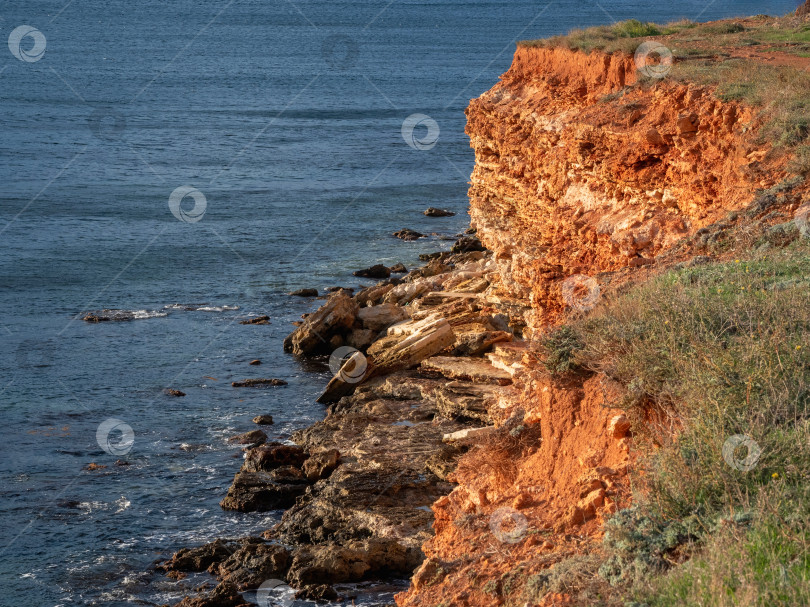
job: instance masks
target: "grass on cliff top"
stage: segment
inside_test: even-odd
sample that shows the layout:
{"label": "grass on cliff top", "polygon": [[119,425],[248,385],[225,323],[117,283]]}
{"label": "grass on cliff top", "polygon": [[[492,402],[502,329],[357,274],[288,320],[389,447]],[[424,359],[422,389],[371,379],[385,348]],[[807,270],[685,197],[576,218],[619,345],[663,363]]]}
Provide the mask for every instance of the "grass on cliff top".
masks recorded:
{"label": "grass on cliff top", "polygon": [[641,513],[624,521],[620,516],[608,524],[606,547],[613,556],[599,572],[617,586],[633,585],[638,599],[649,605],[810,605],[810,317],[810,239],[799,237],[782,249],[769,248],[746,259],[679,269],[654,279],[598,306],[590,315],[576,319],[545,338],[551,366],[560,371],[578,368],[602,372],[626,386],[626,398],[620,403],[634,422],[645,486]]}
{"label": "grass on cliff top", "polygon": [[[673,53],[674,64],[667,78],[677,81],[717,87],[717,96],[724,101],[736,100],[761,109],[766,124],[760,133],[762,140],[795,152],[798,159],[790,167],[796,174],[807,175],[810,170],[810,61],[803,60],[810,57],[810,24],[789,14],[780,18],[763,16],[706,23],[683,21],[662,25],[631,20],[611,25],[574,30],[567,35],[542,40],[522,41],[519,46],[563,47],[586,52],[597,50],[608,53],[619,52],[633,54],[643,41],[653,39],[659,41]],[[639,82],[639,86],[650,85],[648,80]],[[769,63],[765,57],[778,59]]]}

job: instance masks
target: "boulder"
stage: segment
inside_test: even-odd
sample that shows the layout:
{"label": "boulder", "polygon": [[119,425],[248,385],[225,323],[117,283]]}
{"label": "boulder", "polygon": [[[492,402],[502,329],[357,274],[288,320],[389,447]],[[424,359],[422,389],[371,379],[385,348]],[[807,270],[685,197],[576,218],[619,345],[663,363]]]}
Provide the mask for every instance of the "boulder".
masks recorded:
{"label": "boulder", "polygon": [[265,432],[259,429],[255,429],[238,435],[232,436],[227,439],[227,442],[242,444],[262,444],[266,442],[267,436]]}
{"label": "boulder", "polygon": [[319,293],[317,289],[313,288],[303,288],[290,292],[289,295],[293,296],[309,298],[312,297],[317,297]]}
{"label": "boulder", "polygon": [[306,453],[300,447],[289,445],[285,445],[278,443],[272,443],[254,448],[248,451],[243,464],[243,470],[251,472],[268,472],[283,466],[287,466],[300,467],[307,458]]}
{"label": "boulder", "polygon": [[463,253],[475,251],[484,251],[486,250],[477,236],[464,236],[456,241],[451,248],[451,253]]}
{"label": "boulder", "polygon": [[229,542],[221,539],[217,539],[212,542],[199,547],[191,548],[184,548],[175,553],[170,560],[162,564],[161,568],[168,570],[191,572],[201,572],[207,570],[212,564],[217,563],[226,559],[233,553],[235,548],[233,542]]}
{"label": "boulder", "polygon": [[434,207],[430,207],[424,211],[424,215],[428,217],[447,217],[454,216],[456,213],[448,210],[440,209]]}
{"label": "boulder", "polygon": [[266,315],[256,317],[242,321],[238,324],[245,325],[263,325],[270,324],[270,317]]}
{"label": "boulder", "polygon": [[389,278],[391,273],[388,267],[381,264],[377,264],[367,268],[353,272],[354,276],[366,278],[381,279]]}
{"label": "boulder", "polygon": [[285,547],[275,544],[254,542],[247,543],[235,551],[221,562],[213,564],[209,569],[210,573],[217,575],[233,584],[240,590],[257,589],[264,581],[276,577],[283,578],[290,564],[290,553]]}
{"label": "boulder", "polygon": [[284,350],[297,355],[306,355],[331,352],[328,341],[334,336],[352,329],[358,309],[357,303],[347,294],[343,291],[339,291],[331,296],[323,306],[306,318],[302,325],[298,326],[284,341]]}
{"label": "boulder", "polygon": [[390,326],[395,323],[409,318],[408,312],[405,308],[389,303],[361,308],[358,312],[357,316],[364,328],[373,331],[378,332]]}
{"label": "boulder", "polygon": [[242,596],[235,585],[229,582],[225,581],[216,586],[211,592],[193,598],[189,597],[185,597],[176,607],[248,607],[250,604]]}
{"label": "boulder", "polygon": [[272,425],[274,422],[272,415],[266,414],[262,415],[259,415],[253,418],[252,422],[259,425]]}
{"label": "boulder", "polygon": [[308,480],[313,483],[328,476],[338,465],[340,454],[337,449],[329,449],[312,455],[303,463],[303,471]]}
{"label": "boulder", "polygon": [[392,273],[407,273],[408,271],[405,265],[401,263],[398,263],[393,266],[389,267],[389,271]]}
{"label": "boulder", "polygon": [[393,236],[402,240],[408,241],[412,241],[416,240],[425,236],[425,235],[411,229],[406,228],[393,233]]}
{"label": "boulder", "polygon": [[290,466],[284,466],[268,472],[255,472],[241,471],[236,474],[233,482],[226,496],[220,504],[223,509],[243,512],[266,511],[288,508],[295,503],[296,498],[304,494],[309,484],[301,471],[297,468]]}
{"label": "boulder", "polygon": [[170,388],[166,388],[165,390],[164,388],[164,393],[170,396],[179,397],[183,397],[187,395],[182,391]]}

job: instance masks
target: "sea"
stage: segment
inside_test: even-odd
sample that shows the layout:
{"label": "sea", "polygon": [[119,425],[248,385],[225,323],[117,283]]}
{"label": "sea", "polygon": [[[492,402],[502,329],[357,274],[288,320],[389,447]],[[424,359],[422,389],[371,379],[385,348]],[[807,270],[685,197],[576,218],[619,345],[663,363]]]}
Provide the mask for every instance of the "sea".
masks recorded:
{"label": "sea", "polygon": [[[260,413],[274,416],[269,439],[282,440],[325,415],[315,400],[330,375],[326,360],[298,360],[282,351],[282,341],[298,319],[322,302],[288,295],[295,289],[369,285],[351,272],[378,263],[415,267],[419,254],[447,249],[468,224],[466,193],[474,159],[465,132],[465,105],[491,87],[509,66],[516,41],[559,34],[575,28],[633,18],[649,21],[704,20],[758,13],[783,14],[797,7],[798,1],[709,0],[674,2],[626,1],[360,0],[38,0],[0,4],[0,502],[0,605],[19,607],[174,604],[207,576],[171,581],[153,567],[181,547],[262,532],[278,522],[281,512],[243,514],[224,511],[218,506],[240,464],[241,451],[225,439],[256,427],[250,419]],[[359,606],[389,603],[392,589],[361,585],[354,589]],[[232,388],[231,381],[257,377],[281,378],[289,385],[264,389]],[[427,235],[414,242],[399,241],[391,233],[406,227]],[[428,206],[452,210],[454,217],[429,219],[422,214]],[[89,311],[119,319],[94,324],[81,320]],[[240,321],[262,314],[271,317],[268,325],[242,325]],[[167,387],[185,392],[184,398],[165,395]]]}

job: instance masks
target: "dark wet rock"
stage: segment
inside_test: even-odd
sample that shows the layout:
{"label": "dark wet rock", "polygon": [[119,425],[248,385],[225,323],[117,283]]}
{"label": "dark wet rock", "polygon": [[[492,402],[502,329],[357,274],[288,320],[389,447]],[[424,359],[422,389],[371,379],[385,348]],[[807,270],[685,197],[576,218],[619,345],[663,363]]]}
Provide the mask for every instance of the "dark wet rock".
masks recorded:
{"label": "dark wet rock", "polygon": [[164,388],[164,394],[171,396],[178,397],[182,397],[186,396],[186,393],[182,392],[182,391],[170,388],[166,388],[165,390]]}
{"label": "dark wet rock", "polygon": [[377,279],[382,279],[389,278],[391,273],[388,267],[381,264],[377,264],[367,268],[353,272],[353,275],[359,277]]}
{"label": "dark wet rock", "polygon": [[413,241],[423,237],[425,235],[411,229],[406,228],[393,233],[393,236],[402,240],[409,241]]}
{"label": "dark wet rock", "polygon": [[275,577],[283,578],[290,564],[290,553],[285,547],[275,544],[265,543],[254,538],[254,542],[246,543],[221,562],[212,564],[208,571],[236,585],[239,590],[256,589],[265,581]]}
{"label": "dark wet rock", "polygon": [[102,465],[95,463],[90,463],[83,467],[83,470],[88,471],[96,471],[104,469],[108,468],[107,467],[106,465]]}
{"label": "dark wet rock", "polygon": [[389,270],[392,274],[395,273],[407,273],[408,271],[405,265],[401,263],[398,263],[388,268],[390,269]]}
{"label": "dark wet rock", "polygon": [[249,365],[256,366],[263,364],[261,363],[263,362],[259,359],[254,359],[249,362]]}
{"label": "dark wet rock", "polygon": [[263,325],[270,324],[270,317],[266,315],[263,315],[242,321],[238,324],[245,325]]}
{"label": "dark wet rock", "polygon": [[328,342],[333,336],[347,333],[353,326],[358,309],[357,304],[344,290],[334,294],[315,313],[308,315],[303,324],[284,340],[284,350],[297,355],[308,355],[320,353],[332,353]]}
{"label": "dark wet rock", "polygon": [[209,567],[226,559],[236,550],[236,544],[222,539],[218,539],[205,545],[193,548],[184,548],[175,553],[170,560],[162,564],[160,567],[166,570],[173,570],[191,572],[199,572],[207,570]]}
{"label": "dark wet rock", "polygon": [[296,599],[306,600],[320,602],[328,602],[337,601],[339,596],[335,589],[331,586],[326,584],[320,584],[316,585],[309,585],[305,586],[299,590],[294,595]]}
{"label": "dark wet rock", "polygon": [[216,586],[211,592],[197,597],[185,597],[181,602],[177,604],[177,607],[249,607],[250,605],[239,592],[237,586],[229,582],[225,581]]}
{"label": "dark wet rock", "polygon": [[477,251],[484,251],[486,250],[480,241],[477,236],[465,236],[456,241],[452,247],[450,252],[457,253],[461,253]]}
{"label": "dark wet rock", "polygon": [[262,415],[259,415],[253,418],[252,422],[259,425],[272,425],[274,422],[272,415],[266,414]]}
{"label": "dark wet rock", "polygon": [[149,312],[147,313],[143,311],[137,312],[129,310],[111,309],[105,309],[98,311],[93,311],[86,313],[82,320],[93,323],[106,322],[120,322],[131,321],[137,319],[149,318],[161,316],[166,316],[166,313]]}
{"label": "dark wet rock", "polygon": [[293,296],[309,298],[310,297],[317,297],[319,294],[317,289],[313,288],[303,288],[290,292],[289,295]]}
{"label": "dark wet rock", "polygon": [[245,433],[229,437],[226,442],[242,444],[261,444],[266,442],[267,436],[265,432],[259,429],[255,429]]}
{"label": "dark wet rock", "polygon": [[430,217],[447,217],[454,216],[456,213],[448,210],[440,209],[434,207],[430,207],[424,211],[424,215]]}
{"label": "dark wet rock", "polygon": [[338,465],[340,457],[340,452],[336,449],[330,449],[313,454],[303,463],[303,471],[308,480],[313,483],[320,479],[327,478]]}
{"label": "dark wet rock", "polygon": [[283,466],[287,466],[300,467],[308,457],[303,449],[297,446],[285,445],[278,443],[270,443],[250,450],[247,454],[243,466],[244,470],[252,472],[267,472]]}
{"label": "dark wet rock", "polygon": [[287,382],[283,380],[274,378],[256,378],[254,379],[248,379],[232,382],[232,387],[274,387],[287,385]]}
{"label": "dark wet rock", "polygon": [[418,548],[406,548],[393,539],[372,538],[364,540],[350,542],[346,545],[329,544],[321,545],[301,546],[295,550],[287,579],[294,586],[299,587],[311,584],[327,584],[347,582],[358,582],[378,572],[409,574],[422,562],[423,555]]}
{"label": "dark wet rock", "polygon": [[354,290],[353,288],[344,287],[338,286],[330,286],[325,289],[325,291],[329,293],[333,293],[341,291],[346,291],[349,295],[353,294]]}
{"label": "dark wet rock", "polygon": [[130,463],[124,460],[116,460],[115,464],[113,465],[120,467],[125,467],[130,466]]}
{"label": "dark wet rock", "polygon": [[299,496],[303,495],[309,484],[301,471],[297,468],[290,466],[284,466],[275,469],[270,472],[253,472],[241,471],[237,473],[227,494],[220,504],[223,509],[243,512],[266,511],[291,507]]}

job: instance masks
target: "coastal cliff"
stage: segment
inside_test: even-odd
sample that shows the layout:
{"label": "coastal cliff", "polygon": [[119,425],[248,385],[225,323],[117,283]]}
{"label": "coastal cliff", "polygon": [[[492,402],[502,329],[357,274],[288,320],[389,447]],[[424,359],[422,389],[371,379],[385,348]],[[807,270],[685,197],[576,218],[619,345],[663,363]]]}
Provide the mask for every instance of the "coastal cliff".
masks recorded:
{"label": "coastal cliff", "polygon": [[770,144],[758,142],[759,121],[754,112],[738,103],[718,101],[711,87],[665,82],[638,87],[634,57],[622,54],[586,53],[559,48],[518,47],[512,66],[495,87],[469,104],[467,131],[477,158],[469,192],[471,221],[484,245],[496,254],[506,289],[533,302],[536,329],[556,319],[565,306],[559,290],[561,280],[576,273],[591,275],[649,264],[681,240],[751,201],[753,191],[767,188],[785,178],[784,161],[769,155]]}
{"label": "coastal cliff", "polygon": [[[301,358],[332,354],[334,375],[319,400],[328,406],[325,419],[293,435],[295,445],[251,444],[222,508],[242,511],[288,508],[277,526],[258,537],[178,553],[164,568],[174,572],[209,568],[222,582],[208,597],[183,601],[188,606],[241,605],[240,591],[254,589],[268,576],[283,578],[310,599],[352,598],[341,584],[412,576],[409,588],[395,596],[398,607],[623,604],[646,578],[688,561],[722,529],[726,549],[763,521],[754,494],[792,496],[802,484],[808,450],[793,448],[810,430],[801,412],[806,350],[786,337],[804,325],[807,212],[801,213],[808,188],[795,162],[801,150],[762,137],[770,122],[761,110],[705,81],[645,78],[632,54],[524,43],[498,84],[469,104],[467,132],[476,156],[469,193],[472,228],[449,251],[426,256],[426,265],[410,272],[374,266],[375,274],[403,273],[357,292],[338,290],[285,340],[285,349]],[[743,429],[781,456],[746,478],[731,462]],[[760,17],[741,23],[711,25],[730,36],[772,23]],[[786,64],[782,51],[764,47],[779,65]]]}

